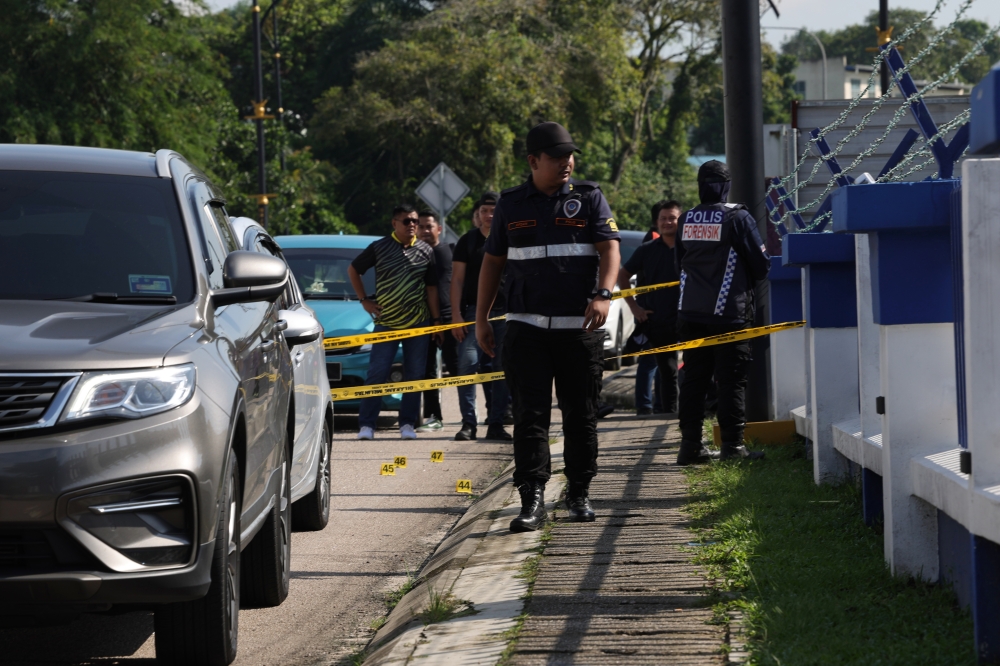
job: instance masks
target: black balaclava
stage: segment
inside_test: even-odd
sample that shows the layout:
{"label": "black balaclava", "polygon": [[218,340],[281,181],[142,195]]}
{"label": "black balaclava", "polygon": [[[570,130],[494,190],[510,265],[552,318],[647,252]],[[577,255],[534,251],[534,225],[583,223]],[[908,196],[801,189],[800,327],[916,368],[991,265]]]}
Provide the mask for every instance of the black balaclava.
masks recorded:
{"label": "black balaclava", "polygon": [[711,160],[701,165],[698,174],[699,197],[702,204],[726,203],[731,185],[730,171],[725,164],[716,160]]}

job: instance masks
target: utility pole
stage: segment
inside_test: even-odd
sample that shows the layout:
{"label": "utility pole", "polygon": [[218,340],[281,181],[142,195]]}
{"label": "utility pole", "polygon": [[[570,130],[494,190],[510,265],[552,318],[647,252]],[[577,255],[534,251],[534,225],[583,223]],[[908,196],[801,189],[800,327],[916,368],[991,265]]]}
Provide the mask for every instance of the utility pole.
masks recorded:
{"label": "utility pole", "polygon": [[266,169],[265,138],[263,121],[274,117],[265,113],[267,100],[263,98],[263,83],[261,41],[261,23],[260,8],[258,0],[254,0],[252,8],[255,67],[255,98],[253,102],[254,115],[245,117],[255,121],[257,133],[258,161],[258,193],[253,196],[257,199],[258,207],[258,219],[262,226],[267,230],[267,208],[271,195],[267,194],[266,179]]}
{"label": "utility pole", "polygon": [[[766,240],[768,223],[764,203],[765,184],[764,177],[762,75],[759,5],[745,0],[722,0],[722,41],[726,159],[732,178],[730,201],[744,204],[756,221],[761,238]],[[750,341],[753,354],[746,397],[746,417],[748,421],[769,421],[769,337],[763,336]],[[769,299],[769,283],[764,279],[756,285],[754,292],[756,311],[754,326],[770,324]]]}
{"label": "utility pole", "polygon": [[[888,42],[891,38],[891,30],[888,24],[889,19],[888,14],[888,0],[879,0],[879,19],[878,42],[879,46]],[[884,59],[881,64],[881,90],[884,95],[889,88],[890,78],[889,65]]]}

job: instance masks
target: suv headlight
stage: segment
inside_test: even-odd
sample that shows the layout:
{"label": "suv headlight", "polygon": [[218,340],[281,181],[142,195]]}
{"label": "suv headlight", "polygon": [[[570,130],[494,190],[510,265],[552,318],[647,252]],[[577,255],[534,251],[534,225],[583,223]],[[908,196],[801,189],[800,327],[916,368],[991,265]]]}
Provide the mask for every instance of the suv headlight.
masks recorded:
{"label": "suv headlight", "polygon": [[196,373],[193,363],[154,369],[129,371],[85,373],[78,383],[60,421],[65,421],[99,416],[125,418],[139,418],[170,410],[187,402],[194,393]]}

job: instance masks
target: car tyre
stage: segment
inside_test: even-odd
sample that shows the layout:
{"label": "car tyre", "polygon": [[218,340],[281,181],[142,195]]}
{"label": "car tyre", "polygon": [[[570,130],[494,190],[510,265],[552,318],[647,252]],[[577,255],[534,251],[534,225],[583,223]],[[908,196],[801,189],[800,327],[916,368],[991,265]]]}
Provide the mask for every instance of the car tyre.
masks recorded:
{"label": "car tyre", "polygon": [[616,336],[615,346],[612,351],[612,358],[606,359],[604,362],[605,369],[611,371],[617,371],[621,369],[622,365],[622,359],[620,358],[623,348],[623,322],[621,317],[619,317]]}
{"label": "car tyre", "polygon": [[231,452],[226,473],[217,527],[211,572],[211,582],[207,595],[196,600],[167,604],[157,607],[154,614],[155,647],[158,664],[214,666],[225,666],[233,662],[237,655],[241,567],[240,481],[238,473],[239,467],[235,452]]}
{"label": "car tyre", "polygon": [[280,454],[281,485],[275,502],[260,531],[249,544],[243,554],[242,599],[245,607],[274,607],[280,605],[288,596],[290,579],[291,519],[291,497],[290,466],[287,446],[283,443]]}
{"label": "car tyre", "polygon": [[315,489],[292,506],[292,524],[294,529],[305,531],[318,531],[324,529],[329,522],[330,502],[331,472],[330,468],[331,444],[328,427],[324,418],[324,423],[321,435],[320,457],[317,467]]}

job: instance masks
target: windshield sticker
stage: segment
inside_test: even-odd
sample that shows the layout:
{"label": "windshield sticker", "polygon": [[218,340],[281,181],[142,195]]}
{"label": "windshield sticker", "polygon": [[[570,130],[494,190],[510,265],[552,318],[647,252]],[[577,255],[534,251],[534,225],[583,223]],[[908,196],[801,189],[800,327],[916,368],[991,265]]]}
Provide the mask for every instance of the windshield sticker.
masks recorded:
{"label": "windshield sticker", "polygon": [[134,294],[145,294],[168,295],[172,294],[172,286],[170,276],[160,275],[139,275],[129,274],[129,279],[130,291]]}

